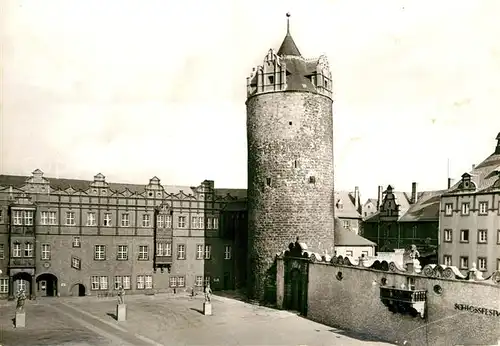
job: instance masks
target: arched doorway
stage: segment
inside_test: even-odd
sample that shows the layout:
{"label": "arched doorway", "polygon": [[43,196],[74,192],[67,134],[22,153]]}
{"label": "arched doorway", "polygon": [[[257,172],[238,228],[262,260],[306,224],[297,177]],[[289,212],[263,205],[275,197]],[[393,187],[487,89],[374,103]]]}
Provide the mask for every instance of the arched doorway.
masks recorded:
{"label": "arched doorway", "polygon": [[53,274],[49,273],[43,273],[38,276],[36,280],[37,288],[37,295],[42,297],[44,296],[53,297],[57,296],[58,290],[58,281],[57,277]]}
{"label": "arched doorway", "polygon": [[74,284],[71,289],[71,295],[74,296],[86,296],[86,289],[84,285],[80,283],[76,284]]}
{"label": "arched doorway", "polygon": [[17,273],[12,276],[13,282],[13,292],[11,292],[14,297],[20,290],[24,290],[25,294],[29,297],[33,296],[32,295],[32,276],[29,274],[25,272],[21,272]]}

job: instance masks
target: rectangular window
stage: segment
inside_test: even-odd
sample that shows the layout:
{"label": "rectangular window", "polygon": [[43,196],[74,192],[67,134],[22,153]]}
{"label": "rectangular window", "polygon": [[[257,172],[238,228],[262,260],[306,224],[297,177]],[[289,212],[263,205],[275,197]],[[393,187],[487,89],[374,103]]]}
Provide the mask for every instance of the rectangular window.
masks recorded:
{"label": "rectangular window", "polygon": [[49,224],[51,225],[55,225],[57,224],[56,213],[57,212],[51,211],[49,213]]}
{"label": "rectangular window", "polygon": [[477,266],[478,270],[482,271],[486,271],[487,269],[487,258],[485,257],[478,257],[478,264]]}
{"label": "rectangular window", "polygon": [[478,230],[478,243],[483,243],[483,244],[487,243],[487,230],[483,230]]}
{"label": "rectangular window", "polygon": [[71,267],[75,269],[80,270],[81,268],[81,259],[77,257],[73,256],[72,255],[71,262]]}
{"label": "rectangular window", "polygon": [[42,244],[41,247],[41,259],[44,260],[50,260],[51,251],[50,244]]}
{"label": "rectangular window", "polygon": [[42,211],[41,213],[41,217],[40,221],[41,225],[48,225],[49,221],[49,219],[48,212],[46,211]]}
{"label": "rectangular window", "polygon": [[200,228],[198,226],[197,217],[193,216],[191,220],[191,228],[196,229]]}
{"label": "rectangular window", "polygon": [[15,210],[13,214],[13,224],[16,225],[22,225],[22,211],[16,210]]}
{"label": "rectangular window", "polygon": [[24,214],[24,224],[28,226],[34,225],[33,224],[33,211],[25,211]]}
{"label": "rectangular window", "polygon": [[89,226],[96,226],[96,213],[94,212],[87,212],[87,218],[86,225]]}
{"label": "rectangular window", "polygon": [[204,229],[204,217],[202,216],[200,217],[198,217],[198,228],[200,229]]}
{"label": "rectangular window", "polygon": [[444,242],[452,242],[452,230],[450,229],[445,229],[444,232]]}
{"label": "rectangular window", "polygon": [[136,287],[139,291],[140,290],[144,289],[145,285],[145,279],[143,275],[138,275],[136,278]]}
{"label": "rectangular window", "polygon": [[148,214],[143,214],[142,225],[142,227],[150,227],[150,215]]}
{"label": "rectangular window", "polygon": [[94,250],[94,260],[105,260],[106,256],[105,251],[105,245],[95,245]]}
{"label": "rectangular window", "polygon": [[368,257],[369,252],[367,251],[362,251],[362,257]]}
{"label": "rectangular window", "polygon": [[500,244],[500,229],[498,230],[497,231],[497,244]]}
{"label": "rectangular window", "polygon": [[213,229],[218,229],[219,227],[219,221],[218,217],[214,217],[213,220]]}
{"label": "rectangular window", "polygon": [[348,257],[352,257],[353,255],[353,251],[351,250],[346,250],[346,256]]}
{"label": "rectangular window", "polygon": [[128,260],[128,246],[126,245],[118,245],[117,254],[117,260]]}
{"label": "rectangular window", "polygon": [[446,203],[445,206],[445,216],[451,216],[453,213],[453,204],[451,203]]}
{"label": "rectangular window", "polygon": [[165,227],[167,228],[171,228],[172,226],[172,216],[170,215],[165,215]]}
{"label": "rectangular window", "polygon": [[165,251],[165,244],[163,243],[157,243],[156,246],[156,255],[159,256],[166,256],[164,255]]}
{"label": "rectangular window", "polygon": [[479,215],[487,215],[488,213],[488,202],[479,202]]}
{"label": "rectangular window", "polygon": [[470,209],[470,203],[466,202],[463,202],[461,205],[461,214],[465,216],[465,215],[469,215]]}
{"label": "rectangular window", "polygon": [[195,281],[195,286],[197,287],[201,287],[203,284],[203,277],[201,276],[196,276]]}
{"label": "rectangular window", "polygon": [[495,270],[500,271],[500,259],[497,259],[497,269]]}
{"label": "rectangular window", "polygon": [[465,270],[463,269],[468,269],[469,267],[468,257],[467,256],[463,256],[461,257],[460,258],[460,269]]}
{"label": "rectangular window", "polygon": [[139,253],[138,260],[147,260],[149,259],[148,252],[148,246],[144,245],[140,245],[139,248]]}
{"label": "rectangular window", "polygon": [[0,279],[0,293],[8,293],[8,289],[9,279]]}
{"label": "rectangular window", "polygon": [[115,276],[114,279],[114,289],[116,290],[120,289],[123,284],[123,277],[121,276]]}
{"label": "rectangular window", "polygon": [[81,243],[80,238],[79,236],[75,236],[74,238],[73,236],[72,247],[75,248],[79,248],[81,247]]}
{"label": "rectangular window", "polygon": [[348,229],[349,229],[349,221],[347,220],[342,220],[342,222],[343,228]]}
{"label": "rectangular window", "polygon": [[211,217],[207,217],[206,220],[206,229],[212,229],[212,219]]}
{"label": "rectangular window", "polygon": [[230,260],[231,258],[231,246],[229,245],[225,245],[224,252],[224,259],[226,260]]}
{"label": "rectangular window", "polygon": [[99,290],[100,287],[99,282],[100,284],[99,277],[100,276],[92,276],[91,279],[91,289],[94,290]]}
{"label": "rectangular window", "polygon": [[33,257],[33,244],[29,242],[27,242],[25,243],[24,252],[24,257]]}
{"label": "rectangular window", "polygon": [[211,282],[211,277],[209,276],[205,276],[204,279],[204,285],[206,286],[210,284]]}
{"label": "rectangular window", "polygon": [[177,277],[170,277],[169,280],[170,287],[177,287]]}
{"label": "rectangular window", "polygon": [[0,223],[4,222],[3,221],[3,211],[4,210],[0,209]]}
{"label": "rectangular window", "polygon": [[103,224],[103,226],[110,227],[112,224],[111,219],[112,221],[111,213],[104,213]]}
{"label": "rectangular window", "polygon": [[153,279],[152,275],[145,275],[145,289],[153,289]]}
{"label": "rectangular window", "polygon": [[71,212],[66,212],[66,225],[75,225],[75,212]]}
{"label": "rectangular window", "polygon": [[184,260],[185,258],[185,245],[183,244],[179,244],[177,250],[177,259]]}
{"label": "rectangular window", "polygon": [[178,287],[185,287],[185,278],[183,277],[178,277]]}
{"label": "rectangular window", "polygon": [[207,260],[211,259],[211,245],[207,245],[209,244],[205,245],[204,258]]}
{"label": "rectangular window", "polygon": [[444,255],[443,258],[443,264],[447,266],[452,266],[452,256],[450,255]]}
{"label": "rectangular window", "polygon": [[185,228],[185,224],[186,218],[185,216],[179,216],[178,219],[178,228]]}
{"label": "rectangular window", "polygon": [[4,244],[0,244],[0,259],[4,259],[5,257],[5,246]]}
{"label": "rectangular window", "polygon": [[126,290],[130,290],[131,288],[131,276],[123,276],[122,278],[123,288]]}
{"label": "rectangular window", "polygon": [[121,226],[124,227],[128,227],[130,226],[130,222],[129,215],[128,213],[123,213],[121,216]]}
{"label": "rectangular window", "polygon": [[460,237],[460,242],[464,243],[468,243],[469,241],[469,230],[461,230]]}
{"label": "rectangular window", "polygon": [[12,254],[13,252],[13,257],[21,257],[21,244],[19,243],[14,243],[13,245],[13,249]]}
{"label": "rectangular window", "polygon": [[164,226],[164,219],[163,215],[157,215],[157,228],[163,228]]}
{"label": "rectangular window", "polygon": [[203,246],[202,244],[198,244],[197,247],[196,255],[196,259],[200,259],[199,260],[203,259]]}
{"label": "rectangular window", "polygon": [[100,276],[99,281],[101,291],[102,290],[107,290],[108,288],[108,277],[106,276]]}

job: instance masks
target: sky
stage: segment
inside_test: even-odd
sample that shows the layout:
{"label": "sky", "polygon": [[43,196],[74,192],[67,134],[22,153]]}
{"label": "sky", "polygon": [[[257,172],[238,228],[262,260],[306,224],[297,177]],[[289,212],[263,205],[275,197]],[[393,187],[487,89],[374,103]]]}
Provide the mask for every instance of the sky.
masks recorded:
{"label": "sky", "polygon": [[133,0],[107,1],[85,0],[3,0],[0,5],[1,50],[0,169],[1,174],[28,175],[38,167],[48,176],[91,180],[100,171],[108,181],[147,184],[151,177],[158,176],[163,184],[195,186],[205,179],[215,180],[215,187],[246,188],[246,78],[263,60],[269,48],[278,49],[286,32],[286,13],[290,12],[290,32],[304,57],[313,58],[326,53],[332,71],[334,93],[335,179],[336,189],[352,191],[358,185],[362,198],[376,197],[378,185],[391,185],[397,190],[410,192],[412,182],[417,182],[419,190],[446,189],[448,174],[455,180],[493,152],[500,128],[500,28],[498,21],[500,2],[495,0],[407,0],[267,1],[213,0],[207,1]]}

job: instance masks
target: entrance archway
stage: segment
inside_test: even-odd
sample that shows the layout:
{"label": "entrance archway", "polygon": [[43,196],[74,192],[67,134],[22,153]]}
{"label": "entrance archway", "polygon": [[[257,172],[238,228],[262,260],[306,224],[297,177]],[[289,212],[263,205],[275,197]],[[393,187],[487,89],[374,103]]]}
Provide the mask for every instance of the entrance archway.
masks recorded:
{"label": "entrance archway", "polygon": [[44,296],[53,297],[57,296],[58,281],[57,277],[53,274],[49,273],[43,273],[38,276],[36,280],[37,288],[37,295],[42,297]]}
{"label": "entrance archway", "polygon": [[84,285],[80,283],[76,284],[74,284],[71,289],[71,295],[74,296],[86,296],[86,289]]}
{"label": "entrance archway", "polygon": [[32,276],[29,274],[25,272],[20,272],[15,274],[12,276],[13,284],[13,288],[12,286],[13,292],[10,293],[14,296],[22,289],[28,297],[31,297],[33,292],[32,291],[33,287],[32,286]]}

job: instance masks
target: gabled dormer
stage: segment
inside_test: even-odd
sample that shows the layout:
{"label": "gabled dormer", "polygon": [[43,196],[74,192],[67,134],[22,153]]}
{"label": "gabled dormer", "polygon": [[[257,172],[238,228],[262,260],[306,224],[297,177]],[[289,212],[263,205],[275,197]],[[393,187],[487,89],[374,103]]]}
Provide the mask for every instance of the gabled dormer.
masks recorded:
{"label": "gabled dormer", "polygon": [[464,173],[462,176],[462,178],[457,188],[457,190],[464,191],[475,191],[476,189],[476,185],[472,180],[472,175],[468,173]]}
{"label": "gabled dormer", "polygon": [[151,198],[161,198],[163,195],[163,188],[160,183],[160,179],[155,176],[149,180],[149,184],[145,187],[146,193],[146,197]]}
{"label": "gabled dormer", "polygon": [[389,184],[388,186],[385,192],[384,191],[385,196],[380,207],[380,216],[383,217],[393,218],[397,219],[399,216],[400,206],[397,202],[395,195],[393,191],[393,187]]}
{"label": "gabled dormer", "polygon": [[33,175],[26,180],[26,185],[22,188],[26,191],[28,191],[31,193],[49,193],[50,191],[50,187],[48,179],[44,178],[43,175],[44,173],[39,169],[37,169],[31,173]]}
{"label": "gabled dormer", "polygon": [[94,180],[93,181],[90,185],[91,189],[91,194],[94,194],[106,196],[108,195],[108,191],[109,185],[105,180],[105,176],[103,174],[99,173],[94,176]]}

